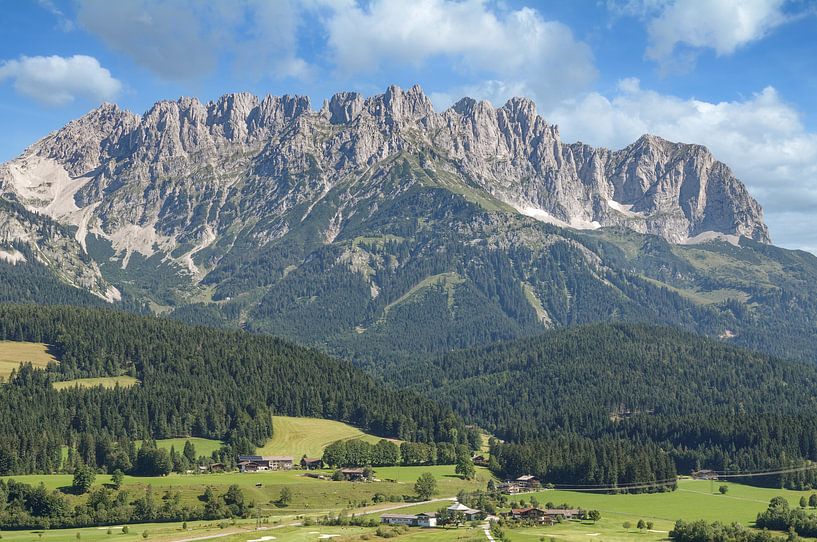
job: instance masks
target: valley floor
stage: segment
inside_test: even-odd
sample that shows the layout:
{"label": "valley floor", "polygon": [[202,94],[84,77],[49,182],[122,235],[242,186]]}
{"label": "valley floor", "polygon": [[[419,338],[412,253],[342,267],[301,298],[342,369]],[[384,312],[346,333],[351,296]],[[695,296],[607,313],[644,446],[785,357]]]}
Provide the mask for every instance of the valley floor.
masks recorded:
{"label": "valley floor", "polygon": [[[59,542],[79,540],[142,540],[145,530],[149,540],[172,542],[192,542],[200,540],[217,540],[225,542],[291,542],[333,540],[340,542],[380,539],[373,527],[331,527],[316,525],[312,521],[345,509],[348,513],[377,519],[385,511],[396,513],[432,512],[444,507],[460,489],[472,490],[484,488],[490,475],[486,469],[478,469],[478,480],[467,482],[455,477],[453,465],[432,467],[396,467],[377,470],[376,476],[396,481],[366,483],[334,482],[303,477],[299,471],[243,474],[173,475],[161,478],[126,477],[125,486],[137,490],[149,483],[159,490],[171,488],[181,491],[185,498],[193,498],[207,486],[222,488],[234,483],[239,484],[250,499],[260,504],[264,517],[259,525],[255,519],[189,522],[187,531],[183,531],[181,523],[129,525],[129,534],[123,534],[120,526],[102,527],[41,531],[6,531],[2,533],[3,541],[45,540]],[[665,540],[677,519],[738,522],[750,527],[757,514],[765,509],[770,499],[783,495],[795,508],[805,492],[761,488],[729,483],[727,494],[719,494],[717,485],[706,481],[681,479],[677,491],[657,494],[613,495],[551,490],[514,496],[514,500],[530,501],[533,496],[542,504],[550,502],[601,511],[602,519],[595,523],[588,521],[568,521],[549,527],[530,527],[505,530],[511,542],[536,542],[542,539],[569,542],[640,540],[644,542]],[[408,542],[423,541],[449,541],[472,542],[488,539],[482,526],[453,529],[412,529],[394,538]],[[412,494],[413,481],[423,472],[433,472],[441,490],[432,503],[383,502],[372,506],[371,497],[375,494]],[[14,479],[28,483],[43,483],[51,489],[70,485],[69,475],[47,475],[43,476],[19,476]],[[270,503],[285,485],[291,489],[294,497],[291,506],[280,508]],[[639,519],[653,522],[652,529],[640,531],[635,527]],[[107,476],[98,476],[97,483],[108,483]]]}

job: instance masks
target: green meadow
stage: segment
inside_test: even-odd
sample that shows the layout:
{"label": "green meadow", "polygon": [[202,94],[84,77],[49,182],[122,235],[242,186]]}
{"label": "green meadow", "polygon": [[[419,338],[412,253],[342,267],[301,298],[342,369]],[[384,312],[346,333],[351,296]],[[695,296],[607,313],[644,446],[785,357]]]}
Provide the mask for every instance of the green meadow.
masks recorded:
{"label": "green meadow", "polygon": [[54,382],[52,386],[56,389],[60,390],[75,387],[90,388],[100,386],[107,388],[113,388],[117,386],[124,387],[130,387],[139,383],[139,380],[130,376],[116,376],[114,377],[103,377],[83,378],[65,381]]}
{"label": "green meadow", "polygon": [[310,457],[321,457],[326,446],[338,440],[346,440],[359,439],[375,444],[380,438],[366,433],[358,428],[341,422],[323,419],[281,416],[273,416],[273,437],[255,452],[261,455],[289,455],[299,460],[304,454]]}
{"label": "green meadow", "polygon": [[11,374],[12,371],[17,369],[23,362],[31,362],[34,367],[39,368],[44,368],[51,362],[57,362],[56,358],[49,353],[47,345],[40,343],[9,341],[0,341],[0,378],[7,380]]}

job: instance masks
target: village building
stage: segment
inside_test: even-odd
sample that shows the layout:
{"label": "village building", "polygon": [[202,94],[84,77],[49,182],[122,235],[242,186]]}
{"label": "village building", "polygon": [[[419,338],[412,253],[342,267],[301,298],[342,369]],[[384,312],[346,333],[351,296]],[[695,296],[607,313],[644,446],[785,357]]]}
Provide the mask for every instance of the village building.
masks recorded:
{"label": "village building", "polygon": [[323,462],[321,458],[309,458],[305,457],[301,459],[300,465],[302,469],[311,470],[315,470],[323,468]]}
{"label": "village building", "polygon": [[394,514],[385,514],[380,517],[381,523],[393,525],[401,525],[427,528],[436,527],[436,513],[421,513],[416,515]]}
{"label": "village building", "polygon": [[549,515],[546,510],[534,507],[529,507],[525,508],[517,508],[513,509],[508,513],[503,514],[509,516],[514,520],[525,521],[542,524],[551,524],[555,522],[554,517]]}
{"label": "village building", "polygon": [[531,489],[538,488],[540,485],[539,480],[535,476],[529,475],[523,475],[514,480],[514,481],[520,488],[525,489]]}
{"label": "village building", "polygon": [[365,469],[361,468],[345,468],[340,471],[345,480],[350,481],[366,481],[366,476]]}
{"label": "village building", "polygon": [[463,515],[466,521],[472,521],[480,519],[483,514],[481,510],[473,509],[461,503],[457,502],[447,508],[447,511],[453,513],[459,513]]}
{"label": "village building", "polygon": [[289,470],[293,468],[294,460],[291,456],[254,456],[239,456],[239,467],[242,472],[253,472],[275,470]]}
{"label": "village building", "polygon": [[692,479],[703,480],[718,480],[718,476],[717,472],[713,470],[704,469],[702,470],[698,470],[691,473]]}
{"label": "village building", "polygon": [[543,509],[535,507],[527,507],[525,508],[517,508],[513,509],[509,512],[502,514],[515,520],[526,521],[545,524],[552,524],[556,522],[560,519],[572,519],[579,518],[582,513],[580,509]]}
{"label": "village building", "polygon": [[511,482],[504,482],[498,485],[498,489],[500,492],[509,495],[515,495],[522,492],[522,488],[518,484]]}
{"label": "village building", "polygon": [[476,455],[472,460],[475,466],[488,466],[489,462],[488,458],[487,458],[483,455]]}

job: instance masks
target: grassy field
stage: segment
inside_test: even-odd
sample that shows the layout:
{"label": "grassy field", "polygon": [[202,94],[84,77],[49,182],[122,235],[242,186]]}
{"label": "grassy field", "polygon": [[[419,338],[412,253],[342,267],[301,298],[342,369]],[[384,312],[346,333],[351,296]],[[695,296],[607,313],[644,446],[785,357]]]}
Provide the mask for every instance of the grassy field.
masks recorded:
{"label": "grassy field", "polygon": [[[196,456],[199,457],[201,456],[210,457],[213,451],[220,449],[223,444],[221,441],[196,437],[180,437],[182,438],[160,439],[156,441],[157,447],[170,451],[171,447],[175,448],[176,452],[180,453],[184,450],[185,442],[189,441],[195,446]],[[141,441],[136,441],[137,450],[141,445]]]}
{"label": "grassy field", "polygon": [[[418,504],[386,502],[353,510],[355,501],[370,499],[374,493],[394,494],[411,493],[414,480],[426,470],[436,475],[441,490],[438,498],[451,497],[461,488],[472,490],[486,486],[488,474],[484,469],[478,469],[479,480],[467,483],[453,476],[453,466],[432,467],[405,467],[376,469],[378,478],[392,478],[397,482],[356,483],[323,481],[306,478],[296,471],[243,474],[174,475],[162,478],[125,477],[125,486],[133,492],[149,483],[158,489],[173,487],[182,491],[186,499],[210,485],[222,492],[229,484],[236,483],[271,516],[263,531],[255,531],[255,520],[243,520],[234,525],[216,521],[189,523],[190,532],[182,532],[179,524],[132,525],[130,535],[121,535],[121,528],[113,530],[116,540],[138,540],[145,529],[150,533],[150,540],[173,541],[219,536],[213,539],[226,542],[271,541],[270,536],[280,542],[299,542],[325,540],[329,534],[335,542],[347,542],[377,539],[374,528],[299,526],[304,517],[317,518],[345,507],[355,514],[378,518],[386,507],[393,513],[413,513],[436,510],[446,506],[445,502]],[[546,491],[514,497],[529,501],[533,495],[542,503],[550,502],[600,510],[603,518],[598,522],[568,521],[549,527],[532,527],[506,530],[512,542],[537,542],[541,539],[571,542],[639,540],[645,542],[664,541],[677,518],[728,522],[737,521],[750,526],[757,513],[763,510],[773,496],[784,496],[796,507],[800,497],[810,493],[727,484],[730,490],[723,496],[706,481],[680,480],[678,492],[660,494],[616,495],[594,494],[563,491]],[[394,539],[403,541],[473,542],[486,539],[482,529],[462,527],[458,529],[412,529]],[[63,542],[74,541],[79,530],[82,540],[110,540],[107,527],[48,531],[42,539]],[[70,485],[70,475],[16,476],[19,481],[36,484],[41,481],[51,488]],[[268,502],[277,496],[284,485],[290,486],[295,498],[292,505],[286,508],[278,508]],[[37,540],[38,531],[6,532],[2,533],[4,541]],[[640,531],[634,527],[639,519],[654,522],[653,529]],[[108,482],[108,476],[98,476],[97,484]],[[630,522],[633,526],[625,530],[623,522]]]}
{"label": "grassy field", "polygon": [[23,362],[31,362],[34,367],[44,368],[51,362],[57,362],[56,358],[49,353],[47,345],[40,343],[19,342],[11,341],[0,341],[0,378],[7,380],[13,370],[17,369]]}
{"label": "grassy field", "polygon": [[117,384],[121,387],[130,387],[139,383],[136,378],[128,376],[118,376],[114,377],[106,377],[84,378],[65,381],[55,382],[51,385],[58,390],[74,387],[80,387],[89,388],[98,386],[102,386],[106,388],[114,388]]}
{"label": "grassy field", "polygon": [[[423,467],[397,467],[375,470],[375,476],[383,480],[395,480],[369,483],[337,482],[306,477],[303,471],[282,471],[251,473],[215,473],[188,475],[172,474],[165,477],[125,477],[123,486],[135,496],[150,484],[157,492],[169,489],[178,490],[184,503],[199,504],[198,498],[209,485],[221,494],[231,485],[236,484],[242,488],[248,500],[254,501],[269,514],[280,515],[307,513],[323,514],[370,504],[374,495],[378,493],[388,496],[412,496],[414,482],[424,472],[430,472],[437,477],[440,497],[454,496],[462,489],[470,491],[485,488],[490,475],[486,469],[477,469],[477,478],[472,481],[465,481],[454,475],[454,465]],[[71,485],[73,476],[69,474],[52,475],[29,475],[5,477],[33,485],[43,484],[49,489],[67,488]],[[277,501],[284,486],[288,486],[292,493],[292,501],[289,507],[279,508],[273,503]],[[110,484],[110,475],[97,475],[95,485]],[[328,476],[331,471],[324,471]]]}
{"label": "grassy field", "polygon": [[330,420],[310,418],[301,418],[281,416],[273,416],[273,437],[262,447],[257,450],[258,455],[289,455],[298,460],[305,454],[310,457],[321,457],[326,446],[336,441],[341,440],[361,439],[371,443],[376,443],[380,438],[365,433],[359,429],[344,423]]}

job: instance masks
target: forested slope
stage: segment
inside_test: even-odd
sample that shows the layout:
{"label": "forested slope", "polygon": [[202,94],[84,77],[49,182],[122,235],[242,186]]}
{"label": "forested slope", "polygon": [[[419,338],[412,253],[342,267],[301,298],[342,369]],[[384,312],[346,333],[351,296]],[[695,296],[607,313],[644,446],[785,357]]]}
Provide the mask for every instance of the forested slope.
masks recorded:
{"label": "forested slope", "polygon": [[[225,440],[236,451],[252,451],[272,434],[271,413],[327,418],[350,422],[374,434],[428,442],[449,441],[464,433],[462,424],[449,410],[411,393],[398,392],[378,383],[348,363],[279,339],[240,332],[188,326],[173,321],[94,309],[0,305],[0,339],[49,343],[61,363],[45,372],[24,367],[10,382],[0,387],[0,473],[48,471],[59,465],[60,445],[82,446],[86,457],[101,467],[111,467],[128,442],[134,439],[197,436]],[[55,379],[124,374],[139,378],[141,385],[125,389],[69,389],[56,392],[49,383]]]}
{"label": "forested slope", "polygon": [[[595,325],[581,326],[480,349],[458,351],[426,363],[416,363],[392,374],[392,382],[412,387],[452,406],[457,412],[514,444],[496,446],[499,467],[510,473],[533,471],[560,482],[616,483],[659,480],[670,471],[662,461],[666,452],[680,473],[703,467],[721,470],[751,470],[771,468],[817,458],[817,369],[812,364],[783,361],[669,328],[633,324]],[[646,454],[630,468],[630,457]],[[797,475],[782,481],[797,485]]]}

